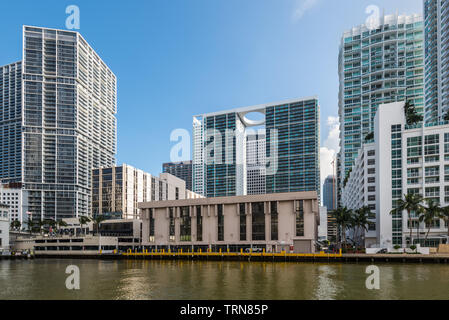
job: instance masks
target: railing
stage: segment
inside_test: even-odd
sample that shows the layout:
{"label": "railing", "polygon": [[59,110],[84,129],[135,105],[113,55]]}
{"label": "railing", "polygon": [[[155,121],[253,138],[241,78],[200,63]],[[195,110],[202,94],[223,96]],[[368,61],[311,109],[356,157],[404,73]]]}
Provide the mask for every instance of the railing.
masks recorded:
{"label": "railing", "polygon": [[320,253],[301,254],[297,253],[288,253],[285,251],[278,253],[268,252],[268,253],[263,250],[263,252],[243,252],[243,248],[240,252],[232,252],[228,251],[224,252],[220,249],[219,252],[213,252],[209,250],[203,253],[201,249],[196,252],[192,251],[183,252],[182,250],[177,252],[165,251],[164,249],[159,251],[155,250],[148,251],[147,249],[139,252],[136,250],[133,252],[130,248],[126,253],[122,253],[123,256],[131,257],[160,256],[167,256],[171,257],[188,256],[194,257],[195,256],[208,256],[235,257],[239,256],[248,257],[312,257],[331,258],[335,258],[342,257],[342,253],[341,248],[339,253],[332,254],[321,251]]}

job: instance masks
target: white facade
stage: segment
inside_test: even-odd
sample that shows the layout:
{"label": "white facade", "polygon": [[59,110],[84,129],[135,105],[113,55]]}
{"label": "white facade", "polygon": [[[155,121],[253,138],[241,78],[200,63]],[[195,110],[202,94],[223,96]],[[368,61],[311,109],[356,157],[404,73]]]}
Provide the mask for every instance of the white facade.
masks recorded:
{"label": "white facade", "polygon": [[9,232],[10,224],[9,213],[9,209],[8,205],[0,204],[0,250],[4,250],[9,249]]}
{"label": "white facade", "polygon": [[376,151],[374,143],[369,143],[363,145],[359,152],[359,156],[356,158],[355,163],[349,176],[346,183],[343,188],[342,197],[342,204],[349,209],[356,210],[363,207],[369,207],[372,213],[369,220],[368,230],[365,234],[365,245],[369,247],[377,243],[376,223],[376,169],[376,161],[375,157]]}
{"label": "white facade", "polygon": [[[409,242],[410,232],[407,212],[403,212],[402,216],[394,216],[390,214],[397,200],[402,198],[405,193],[417,193],[426,198],[432,198],[438,201],[442,207],[449,205],[449,124],[443,124],[435,126],[425,126],[419,125],[412,128],[406,125],[403,107],[403,102],[380,105],[375,118],[374,133],[374,143],[365,144],[356,161],[345,188],[343,189],[342,198],[343,205],[349,208],[357,208],[364,205],[372,206],[375,198],[376,226],[376,245],[383,247],[392,247],[397,244],[405,246]],[[446,238],[447,230],[443,220],[437,219],[431,227],[429,235],[429,245],[434,245]],[[412,231],[412,242],[418,242],[417,228],[419,224],[419,239],[424,239],[429,227],[422,223],[418,223],[417,217],[412,213],[413,224]],[[375,153],[375,158],[366,156],[368,152]],[[367,161],[373,160],[371,166]],[[370,238],[369,231],[365,237]],[[371,174],[367,174],[369,169],[371,169]],[[371,242],[366,244],[375,246]]]}
{"label": "white facade", "polygon": [[328,214],[327,207],[321,206],[319,207],[320,219],[320,223],[318,227],[318,239],[328,239]]}
{"label": "white facade", "polygon": [[247,134],[246,151],[246,157],[247,193],[248,195],[259,194],[266,194],[266,151],[265,130],[262,130],[256,134]]}
{"label": "white facade", "polygon": [[10,207],[10,221],[18,220],[22,225],[28,221],[27,210],[27,191],[20,188],[11,187],[7,184],[3,185],[0,185],[0,202]]}

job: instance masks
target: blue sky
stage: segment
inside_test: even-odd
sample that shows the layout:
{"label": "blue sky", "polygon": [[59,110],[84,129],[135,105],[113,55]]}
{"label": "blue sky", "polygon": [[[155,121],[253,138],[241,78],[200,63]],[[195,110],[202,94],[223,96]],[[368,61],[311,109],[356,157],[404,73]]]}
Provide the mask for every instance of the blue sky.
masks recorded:
{"label": "blue sky", "polygon": [[0,65],[20,60],[22,47],[21,31],[24,24],[64,29],[67,16],[65,10],[68,5],[77,5],[80,9],[80,32],[118,77],[118,130],[117,163],[127,163],[154,174],[160,173],[162,163],[170,160],[170,150],[174,143],[170,142],[170,134],[174,129],[183,128],[191,131],[192,116],[197,114],[294,98],[318,95],[321,107],[322,178],[330,171],[330,159],[338,144],[338,128],[332,117],[338,117],[338,49],[342,32],[365,21],[370,15],[364,12],[369,5],[376,5],[387,14],[397,12],[401,14],[422,13],[422,0],[209,0],[193,0],[107,1],[103,0],[39,1],[0,1],[0,35],[2,42],[0,53]]}

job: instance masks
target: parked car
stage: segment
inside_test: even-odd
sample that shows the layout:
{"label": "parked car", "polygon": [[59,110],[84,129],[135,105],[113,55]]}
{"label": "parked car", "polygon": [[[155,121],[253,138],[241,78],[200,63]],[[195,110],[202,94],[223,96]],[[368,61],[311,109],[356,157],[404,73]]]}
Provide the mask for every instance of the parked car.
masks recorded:
{"label": "parked car", "polygon": [[380,249],[380,250],[375,253],[377,254],[384,254],[388,253],[388,249],[386,248],[382,248],[384,249]]}

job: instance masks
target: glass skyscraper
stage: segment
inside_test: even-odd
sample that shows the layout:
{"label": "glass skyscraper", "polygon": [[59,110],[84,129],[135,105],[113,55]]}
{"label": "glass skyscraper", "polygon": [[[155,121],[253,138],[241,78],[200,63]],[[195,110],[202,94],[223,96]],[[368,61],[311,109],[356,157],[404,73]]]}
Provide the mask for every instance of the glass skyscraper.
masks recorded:
{"label": "glass skyscraper", "polygon": [[402,16],[391,15],[381,17],[378,26],[370,28],[366,25],[358,26],[344,33],[341,42],[339,57],[339,76],[340,80],[339,101],[340,136],[340,153],[338,159],[338,177],[339,187],[352,166],[361,146],[367,135],[373,131],[374,118],[379,104],[407,100],[413,103],[419,113],[424,113],[424,31],[423,20],[420,15]]}
{"label": "glass skyscraper", "polygon": [[429,123],[435,123],[441,120],[449,109],[449,15],[449,1],[431,0],[424,0],[424,7],[425,31],[425,121]]}
{"label": "glass skyscraper", "polygon": [[[207,197],[231,196],[248,194],[248,164],[247,160],[248,152],[248,129],[265,129],[265,134],[259,137],[264,139],[265,153],[265,179],[260,187],[252,185],[249,193],[259,190],[264,193],[276,193],[306,191],[317,191],[319,198],[320,192],[319,147],[319,107],[317,98],[306,98],[304,99],[292,100],[200,115],[193,118],[193,185],[194,191]],[[263,119],[253,120],[246,116],[253,113],[263,114]]]}
{"label": "glass skyscraper", "polygon": [[8,135],[3,134],[0,143],[0,150],[3,157],[0,161],[0,179],[9,182],[19,182],[28,193],[28,210],[34,219],[52,218],[57,219],[90,214],[91,198],[91,169],[103,166],[110,166],[115,163],[116,143],[116,77],[78,32],[23,26],[23,61],[0,68],[0,114],[0,131],[8,131]]}

